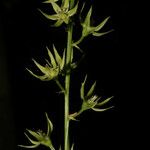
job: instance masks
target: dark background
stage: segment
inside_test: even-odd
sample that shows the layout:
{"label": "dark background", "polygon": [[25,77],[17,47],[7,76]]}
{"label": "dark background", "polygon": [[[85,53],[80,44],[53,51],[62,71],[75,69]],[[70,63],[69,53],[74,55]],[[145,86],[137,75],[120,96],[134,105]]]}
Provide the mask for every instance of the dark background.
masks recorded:
{"label": "dark background", "polygon": [[[20,149],[16,145],[27,143],[24,134],[25,128],[33,129],[46,128],[46,120],[43,112],[47,112],[54,124],[54,129],[53,138],[54,144],[57,148],[62,142],[63,130],[63,106],[62,95],[55,93],[60,91],[55,85],[53,81],[49,82],[42,82],[29,75],[25,68],[35,69],[34,65],[31,59],[36,58],[39,62],[43,62],[43,60],[47,55],[45,48],[48,44],[50,48],[54,42],[59,51],[65,46],[66,33],[64,33],[65,27],[57,28],[51,28],[49,24],[53,23],[45,19],[37,10],[37,8],[46,8],[41,4],[40,0],[22,1],[24,0],[1,0],[0,5],[0,150],[13,150]],[[77,69],[73,72],[71,86],[71,112],[76,111],[80,106],[79,92],[81,81],[83,81],[85,74],[88,73],[88,83],[91,84],[97,79],[97,87],[96,92],[104,97],[108,97],[114,95],[114,98],[110,104],[116,107],[106,112],[100,113],[89,111],[83,114],[79,117],[80,121],[71,123],[71,137],[77,149],[85,149],[89,150],[100,149],[119,149],[137,146],[138,144],[135,139],[139,139],[139,129],[135,128],[138,115],[133,107],[135,102],[133,89],[135,80],[133,73],[136,66],[133,57],[134,50],[131,45],[133,34],[129,35],[134,27],[129,23],[132,16],[130,13],[130,4],[126,2],[120,1],[121,2],[107,0],[99,2],[93,0],[86,5],[94,4],[93,13],[94,19],[93,23],[95,24],[107,16],[112,16],[104,30],[114,29],[115,31],[105,36],[98,38],[90,36],[81,44],[81,48],[85,51],[85,58]],[[82,55],[76,49],[75,61]],[[79,37],[79,31],[75,31],[75,38]]]}

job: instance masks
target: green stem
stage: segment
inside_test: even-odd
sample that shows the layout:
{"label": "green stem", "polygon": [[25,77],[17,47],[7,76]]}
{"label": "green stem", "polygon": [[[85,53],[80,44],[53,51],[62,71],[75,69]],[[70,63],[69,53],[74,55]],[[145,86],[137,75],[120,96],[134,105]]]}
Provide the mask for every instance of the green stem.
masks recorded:
{"label": "green stem", "polygon": [[55,81],[58,86],[61,90],[61,92],[65,93],[65,90],[57,78]]}
{"label": "green stem", "polygon": [[81,38],[77,41],[73,43],[73,45],[77,45],[81,43],[84,38],[83,36],[81,37],[79,37]]}
{"label": "green stem", "polygon": [[[69,73],[66,74],[65,79],[65,101],[64,108],[65,106],[64,111],[65,109],[64,116],[64,150],[69,150],[69,100],[70,84],[70,70]],[[66,67],[67,65],[70,69],[71,62],[72,48],[72,37],[73,25],[71,22],[68,26],[68,30],[67,45],[66,63]]]}

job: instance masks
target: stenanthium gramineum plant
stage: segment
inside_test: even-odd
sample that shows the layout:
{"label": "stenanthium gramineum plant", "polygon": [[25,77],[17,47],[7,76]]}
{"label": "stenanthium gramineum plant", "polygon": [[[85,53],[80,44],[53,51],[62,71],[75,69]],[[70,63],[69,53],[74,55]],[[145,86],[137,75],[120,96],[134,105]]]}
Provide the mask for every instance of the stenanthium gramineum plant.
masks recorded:
{"label": "stenanthium gramineum plant", "polygon": [[[47,47],[46,47],[49,58],[49,60],[46,60],[44,66],[39,63],[34,59],[32,60],[36,66],[41,72],[42,75],[37,75],[33,70],[27,69],[31,75],[38,79],[42,81],[49,81],[54,80],[60,89],[62,94],[64,95],[64,146],[63,150],[73,150],[75,145],[69,142],[69,123],[73,120],[77,120],[77,117],[86,111],[90,109],[94,111],[101,112],[105,111],[113,107],[112,106],[107,108],[101,107],[110,101],[113,97],[110,97],[102,101],[100,97],[94,94],[95,89],[96,85],[95,81],[88,91],[85,91],[85,87],[87,86],[87,74],[81,84],[80,93],[80,97],[82,101],[82,104],[79,110],[74,113],[70,114],[69,109],[69,104],[70,82],[70,78],[72,70],[76,68],[79,62],[73,62],[73,55],[74,49],[78,49],[83,52],[80,47],[80,43],[88,36],[94,36],[99,37],[105,35],[113,30],[110,30],[105,32],[101,32],[101,30],[105,25],[109,19],[109,16],[103,20],[96,26],[92,26],[91,20],[92,14],[92,5],[90,8],[84,18],[81,13],[85,10],[85,2],[80,10],[78,8],[80,0],[49,0],[42,2],[46,4],[45,5],[49,5],[51,10],[53,9],[54,14],[48,14],[43,11],[45,10],[39,10],[42,15],[48,19],[53,21],[52,27],[56,27],[65,26],[67,27],[67,39],[66,48],[64,48],[63,52],[59,52],[53,43],[53,50],[51,50]],[[31,144],[26,146],[24,145],[19,145],[20,147],[29,148],[35,148],[41,145],[45,146],[52,150],[56,150],[52,143],[51,136],[52,131],[53,133],[53,125],[46,112],[47,127],[47,131],[45,132],[41,130],[38,131],[26,130],[25,135]],[[75,19],[73,19],[76,14],[80,14],[77,18],[79,18],[81,24],[82,31],[81,35],[77,41],[73,41],[73,30],[77,25]],[[64,79],[64,83],[61,83],[59,79],[60,77]],[[60,150],[62,149],[60,145]]]}

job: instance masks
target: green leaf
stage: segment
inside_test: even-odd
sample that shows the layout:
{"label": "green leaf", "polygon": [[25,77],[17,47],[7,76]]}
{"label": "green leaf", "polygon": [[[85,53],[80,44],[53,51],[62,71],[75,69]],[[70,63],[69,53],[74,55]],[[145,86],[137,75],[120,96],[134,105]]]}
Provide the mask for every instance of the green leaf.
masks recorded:
{"label": "green leaf", "polygon": [[51,61],[52,67],[56,68],[57,66],[56,62],[52,54],[48,48],[49,47],[46,47],[48,52],[49,57]]}
{"label": "green leaf", "polygon": [[96,81],[95,81],[88,92],[86,96],[87,99],[91,97],[95,89],[96,85]]}
{"label": "green leaf", "polygon": [[62,61],[62,60],[56,49],[56,48],[53,44],[53,48],[56,61],[59,66],[61,65]]}
{"label": "green leaf", "polygon": [[49,15],[45,13],[39,9],[38,9],[43,16],[50,20],[58,20],[59,18],[59,16],[57,14]]}
{"label": "green leaf", "polygon": [[114,96],[110,97],[101,102],[98,103],[97,106],[101,106],[109,102]]}
{"label": "green leaf", "polygon": [[53,130],[53,125],[49,118],[47,113],[45,113],[47,121],[47,128],[48,126],[47,132],[47,136],[51,136],[50,135]]}
{"label": "green leaf", "polygon": [[85,85],[87,79],[87,75],[86,74],[84,81],[81,85],[80,94],[81,99],[84,101],[85,99],[84,93]]}
{"label": "green leaf", "polygon": [[99,25],[95,27],[94,31],[98,31],[103,28],[103,27],[106,23],[110,17],[108,17],[104,19]]}
{"label": "green leaf", "polygon": [[68,16],[70,17],[74,15],[77,11],[78,7],[78,2],[75,7],[72,9],[68,11]]}

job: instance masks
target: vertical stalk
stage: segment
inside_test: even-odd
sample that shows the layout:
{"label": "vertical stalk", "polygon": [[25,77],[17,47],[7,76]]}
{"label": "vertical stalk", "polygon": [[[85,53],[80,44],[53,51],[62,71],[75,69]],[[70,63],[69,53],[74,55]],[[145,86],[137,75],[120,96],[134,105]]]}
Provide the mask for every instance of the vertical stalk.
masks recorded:
{"label": "vertical stalk", "polygon": [[[68,30],[67,34],[68,32],[67,39],[67,47],[66,62],[67,69],[68,67],[69,69],[66,74],[65,79],[65,97],[64,112],[64,150],[68,150],[70,149],[69,146],[69,101],[70,85],[70,67],[71,63],[72,47],[72,38],[73,28],[73,24],[71,21],[68,25]],[[70,9],[73,8],[74,4],[74,0],[70,0]]]}
{"label": "vertical stalk", "polygon": [[[70,85],[70,72],[71,71],[67,72],[65,79],[65,97],[64,112],[65,110],[64,117],[64,150],[69,150],[69,101]],[[68,30],[67,45],[66,63],[67,67],[68,66],[67,68],[70,68],[71,61],[72,49],[72,36],[73,26],[71,22],[68,26]]]}

